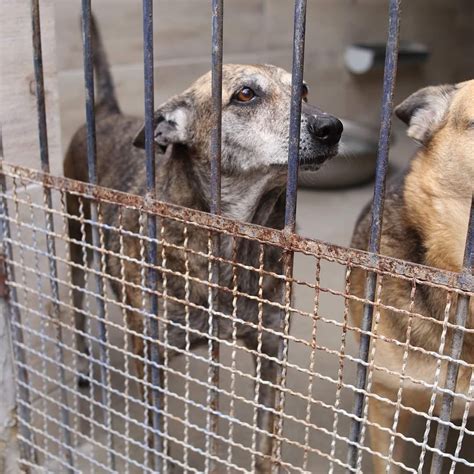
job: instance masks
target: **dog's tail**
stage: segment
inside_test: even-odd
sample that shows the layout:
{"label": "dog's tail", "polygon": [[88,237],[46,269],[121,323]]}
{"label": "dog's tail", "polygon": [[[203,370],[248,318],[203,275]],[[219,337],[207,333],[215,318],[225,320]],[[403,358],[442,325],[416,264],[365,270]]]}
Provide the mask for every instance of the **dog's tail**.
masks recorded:
{"label": "dog's tail", "polygon": [[93,52],[93,61],[96,78],[96,99],[95,104],[97,112],[102,111],[109,113],[121,113],[119,105],[116,97],[114,84],[106,54],[99,29],[94,14],[91,17],[91,29]]}

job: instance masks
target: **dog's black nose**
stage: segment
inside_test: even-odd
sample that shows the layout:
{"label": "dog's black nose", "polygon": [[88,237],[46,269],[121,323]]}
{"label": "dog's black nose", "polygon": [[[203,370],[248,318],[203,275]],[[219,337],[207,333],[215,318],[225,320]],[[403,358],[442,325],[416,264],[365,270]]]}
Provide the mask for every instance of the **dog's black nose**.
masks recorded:
{"label": "dog's black nose", "polygon": [[338,119],[330,115],[311,115],[308,119],[308,131],[318,140],[329,146],[337,144],[341,137],[343,130],[343,123]]}

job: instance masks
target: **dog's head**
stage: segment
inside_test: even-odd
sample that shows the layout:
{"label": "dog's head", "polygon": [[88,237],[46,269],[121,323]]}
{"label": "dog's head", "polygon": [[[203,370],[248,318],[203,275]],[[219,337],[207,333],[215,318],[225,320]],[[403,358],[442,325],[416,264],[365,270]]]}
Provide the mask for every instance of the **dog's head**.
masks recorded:
{"label": "dog's head", "polygon": [[[229,175],[257,170],[284,170],[288,160],[289,122],[290,114],[291,75],[278,67],[267,65],[250,66],[246,65],[224,65],[222,87],[222,173]],[[190,88],[161,105],[155,113],[155,141],[163,149],[169,145],[176,144],[186,146],[192,151],[191,155],[203,160],[209,160],[211,131],[213,126],[211,74],[208,73],[197,80]],[[302,165],[316,169],[325,161],[336,154],[343,127],[338,119],[308,104],[308,89],[304,84],[302,94],[303,98],[301,122],[300,161]],[[140,129],[133,144],[140,147],[144,147],[144,129]]]}
{"label": "dog's head", "polygon": [[397,107],[395,112],[408,126],[408,135],[418,141],[422,146],[412,162],[410,171],[406,178],[404,189],[404,199],[410,223],[419,233],[423,240],[426,261],[429,265],[454,271],[461,271],[466,241],[469,217],[473,194],[474,178],[474,80],[453,85],[446,85],[424,88],[413,94]]}
{"label": "dog's head", "polygon": [[427,87],[418,91],[410,96],[395,109],[396,115],[408,125],[408,135],[430,150],[430,155],[443,158],[446,168],[453,167],[460,170],[470,181],[474,183],[474,80],[451,85],[446,85]]}

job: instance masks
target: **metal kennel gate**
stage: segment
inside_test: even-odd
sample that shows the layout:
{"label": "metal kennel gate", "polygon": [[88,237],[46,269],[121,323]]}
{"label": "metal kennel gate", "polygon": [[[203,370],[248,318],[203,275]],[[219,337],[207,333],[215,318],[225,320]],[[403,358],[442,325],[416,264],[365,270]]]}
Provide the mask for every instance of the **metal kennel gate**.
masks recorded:
{"label": "metal kennel gate", "polygon": [[[15,362],[21,466],[51,472],[147,472],[171,470],[171,466],[185,471],[252,472],[261,454],[257,449],[257,389],[249,389],[250,383],[263,384],[259,370],[264,353],[236,345],[237,325],[250,325],[260,339],[267,328],[243,321],[237,311],[237,298],[247,298],[274,307],[281,311],[276,391],[274,449],[270,458],[274,468],[291,472],[361,472],[366,458],[378,455],[407,472],[422,472],[431,454],[431,473],[438,473],[448,466],[451,473],[460,466],[472,471],[474,463],[462,454],[473,432],[466,424],[474,393],[474,377],[467,395],[455,392],[458,367],[473,368],[460,358],[463,336],[474,331],[465,327],[474,287],[472,272],[474,248],[472,209],[462,274],[428,268],[379,255],[399,34],[400,0],[390,0],[380,139],[376,173],[369,253],[304,238],[295,233],[296,198],[305,31],[306,0],[295,0],[292,95],[285,228],[279,231],[231,220],[221,216],[220,189],[223,0],[212,0],[212,66],[213,118],[211,182],[212,196],[211,214],[154,201],[155,171],[153,135],[153,31],[152,0],[143,0],[147,196],[133,196],[97,186],[90,0],[82,0],[82,15],[87,123],[89,184],[50,175],[49,169],[42,62],[39,1],[32,0],[33,44],[42,171],[38,171],[2,162],[1,184],[2,296],[5,300]],[[407,376],[399,372],[400,388],[397,401],[385,400],[396,408],[389,455],[373,452],[367,443],[367,399],[384,399],[371,388],[376,343],[380,340],[406,348],[410,345],[376,334],[378,313],[384,308],[411,318],[430,318],[402,308],[387,307],[379,298],[383,281],[390,278],[405,281],[411,289],[411,303],[424,287],[446,291],[448,308],[457,301],[456,322],[432,320],[443,328],[440,350],[426,355],[436,357],[438,369],[433,384],[415,381],[432,390],[431,407],[426,414],[402,405],[402,392]],[[122,243],[128,232],[122,225],[111,229],[102,221],[103,206],[112,206],[119,216],[130,210],[140,214],[140,234],[142,281],[138,288],[144,301],[140,313],[147,322],[143,337],[150,347],[144,361],[150,368],[151,379],[139,380],[132,370],[133,355],[128,340],[131,332],[125,323],[126,301],[113,300],[106,286],[114,278],[105,272],[105,258],[112,253],[104,244],[104,231],[118,233]],[[167,293],[167,278],[178,277],[184,279],[185,295],[179,302],[188,316],[183,329],[191,333],[189,285],[196,280],[187,265],[183,274],[167,266],[167,253],[174,245],[165,241],[163,229],[172,222],[181,224],[185,243],[173,249],[206,260],[209,270],[208,281],[198,280],[209,291],[209,332],[201,334],[208,342],[206,354],[182,350],[184,370],[168,364],[167,350],[176,350],[167,339],[167,326],[178,323],[166,319],[166,305],[174,298]],[[76,218],[82,229],[83,268],[90,280],[84,290],[88,320],[98,328],[86,335],[95,348],[88,357],[91,375],[88,390],[76,387],[79,354],[75,346],[71,273],[75,265],[68,254],[67,222]],[[229,238],[234,248],[244,239],[259,243],[262,253],[269,248],[283,249],[283,271],[276,275],[265,269],[262,256],[252,267],[220,256],[220,238]],[[422,441],[395,432],[400,409],[408,409],[424,418],[425,428]],[[415,469],[393,458],[395,440],[402,440],[421,453]],[[258,295],[241,294],[236,284],[238,272],[255,273],[260,278]],[[351,294],[349,278],[354,268],[368,271],[364,300]],[[265,276],[283,281],[284,291],[275,301],[264,300],[262,287]],[[349,300],[364,302],[363,328],[352,327],[347,315]],[[195,231],[208,232],[208,249],[204,251],[188,248],[188,236]],[[342,289],[323,283],[329,267],[340,268],[346,277]],[[310,261],[314,277],[301,279],[293,271],[295,257]],[[464,415],[458,424],[450,419],[454,397],[465,402]],[[341,315],[324,315],[321,305],[329,297],[337,299]],[[232,295],[233,311],[228,315],[219,310],[218,296],[225,293]],[[67,213],[66,197],[75,195],[81,204],[79,218]],[[230,320],[233,329],[230,341],[220,338],[218,320]],[[292,293],[311,292],[314,303],[311,308],[302,308]],[[256,373],[239,369],[240,357],[256,357]],[[306,325],[307,333],[298,336],[289,332],[290,317]],[[319,359],[334,358],[338,368],[333,374],[320,369]],[[349,333],[359,333],[360,343],[356,356],[349,353]],[[219,271],[228,267],[233,275],[231,286],[220,285]],[[456,432],[457,442],[454,454],[445,450],[449,430]],[[320,336],[328,327],[339,335],[336,347]],[[446,387],[439,384],[439,369],[443,361],[449,363]],[[136,392],[138,383],[151,394],[152,406]],[[191,364],[201,364],[207,374],[202,380],[196,374]],[[437,397],[442,397],[441,416],[432,414]],[[451,347],[445,347],[447,329],[455,331]],[[303,361],[289,357],[295,347],[305,356]],[[92,245],[85,240],[86,225],[92,229]],[[88,268],[86,252],[93,252],[93,266]],[[91,217],[85,215],[84,202],[91,202]],[[329,398],[321,395],[324,383],[331,389]],[[437,428],[434,444],[428,437],[436,422]],[[127,255],[120,254],[121,267],[129,263]],[[295,388],[295,379],[302,380],[306,389]],[[181,389],[173,389],[173,379],[180,379]],[[196,421],[193,412],[202,414],[204,421]],[[113,321],[112,311],[124,317]],[[151,424],[147,418],[147,410],[153,411]],[[157,347],[165,348],[163,361]],[[130,285],[121,275],[120,285]],[[228,351],[227,361],[219,349]],[[161,304],[164,316],[158,317]]]}

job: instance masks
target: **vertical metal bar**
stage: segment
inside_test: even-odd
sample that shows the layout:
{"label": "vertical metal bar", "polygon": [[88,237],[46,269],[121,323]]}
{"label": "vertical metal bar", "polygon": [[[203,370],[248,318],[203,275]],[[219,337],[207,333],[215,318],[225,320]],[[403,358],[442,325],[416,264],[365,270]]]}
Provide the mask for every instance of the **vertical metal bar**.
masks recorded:
{"label": "vertical metal bar", "polygon": [[[307,0],[295,0],[294,17],[293,54],[289,134],[288,165],[284,232],[294,233],[296,220],[297,186],[298,181],[300,136],[302,101],[302,90],[304,67],[305,32],[306,22],[306,14]],[[286,381],[286,361],[288,353],[288,343],[287,339],[290,321],[290,310],[292,294],[292,286],[289,281],[293,274],[294,254],[291,250],[283,253],[283,273],[285,277],[285,284],[283,285],[281,299],[285,309],[281,311],[280,322],[281,337],[278,349],[278,359],[281,364],[277,369],[277,386],[285,387]],[[279,413],[277,429],[277,441],[275,447],[275,458],[280,460],[281,452],[281,442],[283,427],[283,415],[285,400],[285,392],[277,392],[276,406]]]}
{"label": "vertical metal bar", "polygon": [[[401,0],[390,0],[389,9],[389,17],[388,36],[386,50],[381,118],[381,125],[379,138],[374,193],[372,205],[372,218],[368,251],[374,254],[379,252],[380,247],[386,179],[388,164],[394,89],[395,85],[398,59],[400,19],[400,6]],[[372,327],[373,309],[373,304],[365,304],[362,325],[363,332],[361,336],[359,348],[359,362],[357,367],[356,386],[358,390],[355,395],[353,412],[356,418],[352,422],[350,432],[350,442],[348,452],[348,463],[352,469],[356,468],[361,429],[361,419],[365,397],[364,392],[367,380],[367,364],[369,352],[370,338],[369,333]],[[375,301],[377,274],[372,272],[367,275],[365,299],[371,302]]]}
{"label": "vertical metal bar", "polygon": [[289,135],[288,168],[286,198],[285,221],[285,230],[289,232],[293,233],[295,229],[298,175],[299,165],[299,152],[302,102],[302,90],[304,66],[305,33],[306,17],[306,0],[295,0],[294,21],[293,54],[291,97]]}
{"label": "vertical metal bar", "polygon": [[96,155],[96,129],[94,103],[94,82],[92,41],[91,34],[91,0],[82,0],[82,28],[83,50],[84,73],[86,100],[86,117],[87,139],[87,153],[88,179],[91,184],[97,184]]}
{"label": "vertical metal bar", "polygon": [[[24,344],[22,319],[18,306],[18,298],[16,286],[10,286],[3,290],[9,294],[5,294],[6,311],[5,316],[8,323],[10,332],[12,339],[15,359],[17,362],[16,367],[18,380],[17,387],[18,391],[20,427],[20,433],[24,441],[20,445],[20,457],[33,464],[37,464],[37,454],[34,447],[35,443],[33,434],[29,428],[32,425],[31,420],[31,400],[29,388],[29,381]],[[0,202],[0,243],[2,246],[2,255],[8,263],[13,261],[13,253],[11,243],[5,240],[11,238],[6,195],[7,189],[5,176],[2,172],[0,175],[0,188],[2,195]],[[8,285],[8,281],[16,282],[14,267],[4,261],[0,261],[1,266],[0,271],[5,277],[3,284]]]}
{"label": "vertical metal bar", "polygon": [[[461,357],[464,335],[464,329],[466,325],[469,309],[470,298],[466,295],[460,295],[458,298],[455,319],[456,328],[453,331],[450,355],[452,359],[448,364],[445,388],[453,393],[456,389],[459,367],[458,361]],[[446,423],[450,421],[454,399],[453,395],[444,392],[441,410],[439,418],[442,423],[438,423],[435,445],[435,449],[445,452],[449,431],[449,427]],[[463,278],[471,278],[473,273],[474,259],[474,199],[472,199],[466,244],[463,262]],[[431,474],[438,474],[442,472],[443,462],[443,457],[438,453],[434,451],[431,466]]]}
{"label": "vertical metal bar", "polygon": [[221,212],[221,143],[222,109],[222,74],[223,52],[223,0],[212,0],[212,100],[213,125],[211,133],[211,205],[210,207],[211,213],[219,215]]}
{"label": "vertical metal bar", "polygon": [[[31,0],[32,30],[33,55],[36,90],[38,125],[41,165],[43,172],[49,173],[50,169],[47,130],[43,67],[39,0]],[[64,454],[71,473],[73,470],[73,462],[71,433],[66,386],[66,376],[64,366],[64,352],[62,342],[62,329],[60,325],[55,325],[56,335],[56,350],[59,363],[59,376],[61,383],[60,391],[62,404],[61,413],[65,450]],[[57,265],[55,260],[56,252],[54,237],[49,234],[54,232],[54,224],[52,214],[48,211],[53,208],[50,188],[43,186],[44,199],[46,207],[45,216],[47,230],[46,241],[47,246],[51,289],[53,300],[53,316],[57,321],[60,317],[58,276]]]}
{"label": "vertical metal bar", "polygon": [[[146,168],[146,185],[147,197],[151,199],[155,198],[155,182],[156,178],[155,165],[154,118],[154,59],[153,36],[153,0],[143,0],[143,31],[144,53],[144,78],[145,136]],[[151,343],[147,355],[151,360],[151,378],[152,388],[151,392],[153,408],[152,416],[154,459],[154,469],[158,472],[163,472],[162,459],[163,446],[161,413],[162,407],[161,392],[160,355],[157,343]],[[158,299],[157,295],[158,275],[155,268],[157,264],[157,246],[155,241],[157,234],[157,224],[155,215],[147,214],[147,229],[149,240],[147,247],[146,261],[150,266],[147,273],[147,287],[151,290],[149,298],[149,313],[153,316],[148,320],[150,337],[155,341],[159,341],[158,308]]]}
{"label": "vertical metal bar", "polygon": [[[99,337],[100,341],[99,346],[101,393],[101,401],[106,410],[104,415],[107,434],[108,452],[108,463],[112,470],[115,470],[115,456],[113,452],[113,437],[111,432],[112,424],[110,409],[110,397],[107,388],[108,355],[107,344],[107,332],[104,296],[105,292],[104,282],[101,276],[101,266],[99,250],[101,244],[98,225],[98,214],[97,203],[91,200],[90,203],[92,243],[93,247],[93,267],[96,272],[96,287],[97,295],[96,300],[98,315]],[[96,131],[94,100],[94,82],[91,22],[91,0],[82,0],[82,30],[84,65],[84,74],[86,98],[87,157],[88,171],[88,182],[94,185],[98,183],[97,172]]]}
{"label": "vertical metal bar", "polygon": [[[211,197],[210,210],[213,215],[221,215],[221,154],[222,120],[223,34],[223,0],[212,0],[212,52],[211,56],[212,66],[211,74],[212,86],[212,119],[213,125],[211,133],[211,164],[210,189]],[[219,418],[217,414],[219,406],[219,395],[217,389],[219,385],[219,369],[218,365],[219,359],[219,321],[215,314],[219,304],[218,290],[214,288],[210,290],[209,313],[209,331],[210,335],[209,342],[209,349],[212,362],[209,367],[209,377],[210,385],[214,388],[209,390],[208,397],[210,412],[208,416],[208,430],[206,445],[209,454],[217,455],[217,440],[211,433],[217,433]],[[218,285],[220,278],[220,267],[218,261],[214,260],[210,264],[210,277],[211,283]],[[220,252],[220,234],[212,234],[212,254],[217,257]],[[215,460],[209,460],[209,456],[206,460],[206,464],[211,472],[216,472],[217,468]]]}

